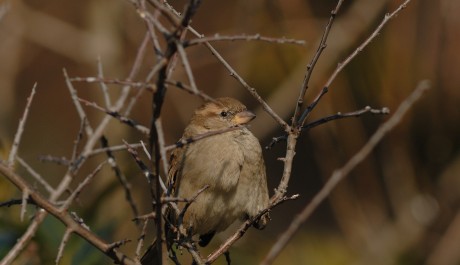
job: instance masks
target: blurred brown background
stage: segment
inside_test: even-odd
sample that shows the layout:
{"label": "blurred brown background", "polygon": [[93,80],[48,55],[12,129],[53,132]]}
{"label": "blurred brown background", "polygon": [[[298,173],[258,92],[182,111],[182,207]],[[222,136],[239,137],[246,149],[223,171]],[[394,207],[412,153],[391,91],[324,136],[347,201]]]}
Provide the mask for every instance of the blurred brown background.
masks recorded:
{"label": "blurred brown background", "polygon": [[[455,0],[413,0],[339,76],[311,116],[310,120],[338,112],[352,111],[369,105],[375,108],[387,107],[393,111],[412,91],[419,80],[430,79],[433,87],[402,122],[378,147],[334,192],[328,201],[319,208],[292,240],[274,264],[460,264],[460,140],[460,76],[459,72],[460,2]],[[38,89],[18,154],[53,184],[58,183],[66,168],[38,161],[38,155],[70,156],[80,123],[65,84],[62,69],[66,68],[70,76],[97,76],[97,60],[100,56],[106,78],[126,78],[145,32],[145,26],[130,3],[122,0],[42,1],[0,1],[0,152],[2,160],[6,158],[20,117],[33,84],[38,81]],[[290,119],[306,67],[316,48],[335,1],[298,1],[253,0],[249,1],[204,1],[191,25],[205,35],[259,34],[266,36],[305,39],[307,46],[240,41],[214,43],[216,47],[246,81],[255,88],[286,121]],[[341,166],[360,148],[387,117],[366,115],[360,118],[332,122],[301,135],[288,194],[300,193],[300,200],[288,202],[274,209],[271,224],[263,231],[252,230],[231,249],[234,264],[253,264],[258,262],[296,214],[322,186],[333,170]],[[337,64],[369,36],[387,12],[394,10],[402,1],[374,0],[346,1],[333,26],[327,46],[315,69],[307,96],[307,103],[317,94]],[[108,168],[84,191],[78,204],[73,207],[91,228],[108,241],[128,238],[134,241],[123,250],[133,253],[138,231],[131,221],[132,215],[122,190]],[[281,133],[280,129],[242,87],[202,45],[186,49],[199,87],[211,96],[233,96],[247,104],[258,116],[251,128],[264,146]],[[202,103],[199,99],[172,87],[168,92],[163,114],[167,143],[172,143],[179,138],[192,110]],[[64,228],[49,216],[17,264],[53,264]],[[0,259],[24,230],[28,222],[19,222],[19,207],[0,208]],[[107,258],[74,235],[67,247],[62,264],[101,264],[109,262]],[[148,192],[145,188],[145,180],[127,154],[118,153],[118,158],[135,191],[135,199],[144,214],[149,211]],[[276,158],[284,155],[285,145],[281,143],[265,153],[270,187],[274,188],[280,180],[282,165]],[[114,120],[107,134],[111,144],[120,144],[123,138],[135,143],[144,137]],[[150,111],[150,95],[145,95],[135,107],[131,117],[148,126]],[[103,102],[97,84],[76,84],[80,96],[91,101]],[[18,190],[0,177],[0,201],[21,197]],[[153,53],[149,51],[140,76],[145,76],[153,62]],[[96,124],[103,114],[87,108],[92,123]],[[182,67],[178,68],[173,78],[187,82]],[[170,1],[179,11],[186,1]],[[109,86],[114,96],[119,92],[119,86]],[[225,264],[222,257],[216,264]]]}

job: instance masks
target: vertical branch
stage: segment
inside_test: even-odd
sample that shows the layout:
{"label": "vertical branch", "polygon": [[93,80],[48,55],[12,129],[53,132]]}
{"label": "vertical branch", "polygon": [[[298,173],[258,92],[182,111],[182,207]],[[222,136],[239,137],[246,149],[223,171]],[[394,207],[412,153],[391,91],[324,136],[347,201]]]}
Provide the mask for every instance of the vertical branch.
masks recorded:
{"label": "vertical branch", "polygon": [[61,242],[59,246],[57,255],[55,261],[56,264],[60,264],[59,263],[62,257],[64,249],[70,237],[70,236],[73,232],[73,230],[69,228],[67,228],[62,238]]}
{"label": "vertical branch", "polygon": [[283,173],[280,182],[275,190],[275,193],[270,200],[271,203],[275,203],[283,198],[287,191],[287,189],[291,175],[292,171],[292,167],[295,154],[296,154],[295,149],[297,143],[297,139],[300,132],[297,130],[289,133],[287,139],[286,156],[281,160],[284,162]]}
{"label": "vertical branch", "polygon": [[23,222],[27,207],[27,200],[29,197],[30,191],[28,189],[24,189],[22,193],[22,201],[21,205],[20,220]]}
{"label": "vertical branch", "polygon": [[115,157],[109,147],[108,141],[106,137],[102,136],[101,139],[101,145],[103,148],[107,148],[106,152],[107,158],[108,156],[108,161],[118,180],[122,186],[124,190],[125,194],[125,198],[126,200],[129,204],[133,212],[133,216],[138,216],[138,212],[136,204],[134,202],[133,197],[131,191],[131,186],[129,182],[127,180],[125,176],[120,169],[117,164]]}
{"label": "vertical branch", "polygon": [[299,118],[305,95],[308,88],[309,82],[315,66],[319,58],[323,51],[327,46],[326,42],[328,38],[330,30],[337,14],[344,0],[339,0],[334,10],[332,10],[331,15],[323,33],[323,34],[316,52],[310,63],[307,65],[307,69],[299,95],[296,106],[294,114],[292,118],[292,126],[296,128],[300,122]]}
{"label": "vertical branch", "polygon": [[[63,69],[63,73],[65,78],[66,84],[69,90],[71,97],[72,100],[79,116],[82,121],[87,120],[88,120],[87,116],[85,112],[78,99],[78,97],[76,89],[74,88],[66,70],[67,69]],[[85,131],[88,137],[90,137],[94,132],[90,125],[89,126],[89,122],[85,122],[87,123],[82,123],[84,126]]]}
{"label": "vertical branch", "polygon": [[[191,0],[188,6],[187,6],[180,24],[176,29],[171,36],[166,36],[167,44],[165,55],[166,63],[161,68],[158,73],[157,84],[157,89],[152,98],[152,116],[150,129],[149,146],[149,150],[152,155],[154,170],[155,173],[153,182],[155,193],[155,201],[154,210],[156,214],[156,230],[158,239],[161,239],[162,229],[161,215],[162,209],[160,178],[160,161],[162,158],[162,154],[165,154],[164,149],[164,142],[160,115],[167,89],[166,82],[167,78],[171,71],[168,72],[168,67],[171,63],[173,57],[177,51],[176,41],[180,39],[183,32],[187,28],[201,1],[199,0]],[[157,253],[162,253],[162,245],[161,240],[156,245]],[[158,255],[158,260],[159,264],[162,264],[162,259],[161,255]],[[163,157],[163,161],[165,161],[167,157]]]}
{"label": "vertical branch", "polygon": [[31,104],[32,101],[36,92],[37,83],[36,82],[33,86],[30,96],[28,97],[26,106],[22,117],[19,123],[18,128],[16,132],[11,150],[9,154],[8,162],[7,163],[10,168],[14,168],[14,162],[18,151],[19,145],[21,140],[25,125],[25,123],[27,119]]}
{"label": "vertical branch", "polygon": [[[110,97],[107,86],[103,81],[99,82],[101,89],[103,93],[105,103],[105,107],[108,109],[111,109],[111,102]],[[104,78],[103,69],[101,59],[99,55],[98,57],[97,63],[98,69],[98,79],[99,77],[102,81]]]}

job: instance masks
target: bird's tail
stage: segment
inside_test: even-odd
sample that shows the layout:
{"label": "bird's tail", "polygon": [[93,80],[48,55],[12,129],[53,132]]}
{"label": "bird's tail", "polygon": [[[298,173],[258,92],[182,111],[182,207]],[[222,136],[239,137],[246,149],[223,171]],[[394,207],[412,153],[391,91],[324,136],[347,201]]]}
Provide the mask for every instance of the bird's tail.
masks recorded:
{"label": "bird's tail", "polygon": [[146,251],[142,257],[140,261],[142,265],[159,265],[161,262],[161,253],[158,253],[157,244],[158,244],[158,240],[155,240],[149,247]]}

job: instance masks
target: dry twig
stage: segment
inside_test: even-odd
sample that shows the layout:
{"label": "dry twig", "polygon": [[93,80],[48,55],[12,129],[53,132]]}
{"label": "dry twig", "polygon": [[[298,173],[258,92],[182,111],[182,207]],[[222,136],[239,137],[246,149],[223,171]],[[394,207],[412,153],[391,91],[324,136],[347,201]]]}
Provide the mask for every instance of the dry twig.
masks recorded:
{"label": "dry twig", "polygon": [[282,233],[280,237],[272,247],[262,263],[265,265],[271,264],[276,257],[287,244],[294,234],[314,211],[329,195],[339,182],[345,178],[359,163],[363,161],[388,132],[390,131],[399,123],[410,108],[430,86],[428,81],[422,81],[417,86],[414,92],[404,101],[403,101],[390,119],[379,127],[366,144],[341,168],[334,171],[332,175],[320,191],[316,194],[312,200],[292,222],[287,230]]}

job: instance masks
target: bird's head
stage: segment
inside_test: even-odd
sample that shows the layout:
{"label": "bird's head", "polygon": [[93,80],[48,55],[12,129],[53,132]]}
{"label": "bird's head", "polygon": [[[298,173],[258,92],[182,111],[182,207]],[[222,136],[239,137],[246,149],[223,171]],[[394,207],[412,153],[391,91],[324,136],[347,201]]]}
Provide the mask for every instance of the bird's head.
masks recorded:
{"label": "bird's head", "polygon": [[222,98],[218,98],[213,101],[209,101],[196,110],[189,126],[193,126],[200,131],[203,132],[222,129],[248,123],[256,117],[256,115],[250,111],[247,110],[246,106],[239,101],[235,99],[227,97]]}

